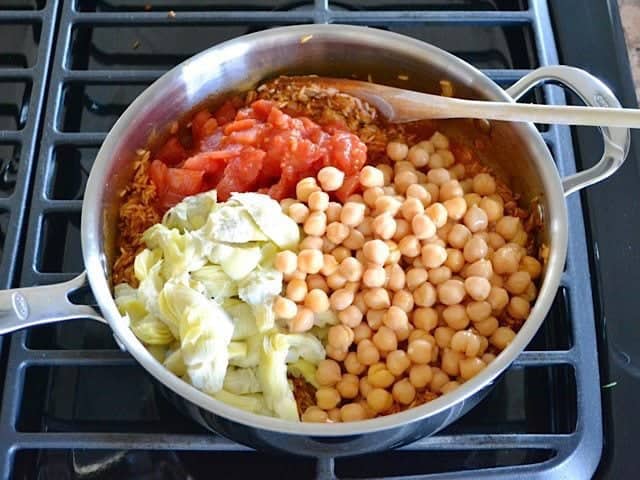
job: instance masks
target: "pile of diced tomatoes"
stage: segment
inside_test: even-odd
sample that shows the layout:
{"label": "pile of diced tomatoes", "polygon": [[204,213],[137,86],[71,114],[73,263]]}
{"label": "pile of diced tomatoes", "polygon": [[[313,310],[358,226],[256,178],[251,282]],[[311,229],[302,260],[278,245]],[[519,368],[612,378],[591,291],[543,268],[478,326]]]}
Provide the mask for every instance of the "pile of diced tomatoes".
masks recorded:
{"label": "pile of diced tomatoes", "polygon": [[321,126],[306,117],[293,117],[284,113],[270,101],[257,100],[249,107],[236,109],[231,102],[225,102],[214,114],[205,109],[197,112],[190,121],[191,146],[187,149],[176,135],[170,137],[155,153],[149,172],[158,192],[159,206],[163,209],[173,206],[187,196],[216,188],[219,200],[225,201],[232,192],[259,191],[279,200],[288,197],[295,197],[295,186],[300,179],[315,175],[322,167],[330,165],[342,170],[346,176],[342,188],[336,192],[337,199],[343,201],[358,188],[357,174],[366,162],[366,146],[359,138],[338,125]]}

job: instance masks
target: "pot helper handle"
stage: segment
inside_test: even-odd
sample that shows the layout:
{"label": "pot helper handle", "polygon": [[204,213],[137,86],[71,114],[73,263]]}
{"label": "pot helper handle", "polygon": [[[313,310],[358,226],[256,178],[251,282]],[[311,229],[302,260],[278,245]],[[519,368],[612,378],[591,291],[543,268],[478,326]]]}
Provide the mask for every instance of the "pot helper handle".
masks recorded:
{"label": "pot helper handle", "polygon": [[70,301],[69,295],[78,290],[88,285],[85,272],[66,282],[51,285],[12,289],[0,291],[0,335],[10,333],[24,328],[72,319],[90,319],[105,322],[99,311],[88,305],[76,305]]}
{"label": "pot helper handle", "polygon": [[[600,80],[582,69],[566,66],[557,65],[541,67],[526,75],[505,91],[516,100],[533,87],[542,82],[554,82],[568,88],[581,98],[584,103],[591,106],[617,108],[621,108],[621,104],[610,89]],[[604,142],[604,151],[600,160],[592,167],[577,173],[568,176],[562,179],[563,190],[566,196],[583,188],[599,182],[609,177],[622,165],[628,153],[630,142],[630,130],[625,128],[601,126],[600,128]]]}

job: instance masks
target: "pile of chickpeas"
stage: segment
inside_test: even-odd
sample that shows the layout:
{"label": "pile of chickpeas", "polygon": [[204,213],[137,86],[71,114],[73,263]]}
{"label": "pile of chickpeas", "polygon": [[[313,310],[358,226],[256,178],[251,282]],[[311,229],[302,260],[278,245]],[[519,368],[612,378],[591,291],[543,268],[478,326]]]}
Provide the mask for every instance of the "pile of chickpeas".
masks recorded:
{"label": "pile of chickpeas", "polygon": [[487,173],[466,176],[465,165],[456,161],[445,136],[439,133],[410,147],[399,140],[386,145],[390,163],[364,167],[359,174],[362,193],[350,196],[344,204],[332,201],[330,195],[342,186],[345,174],[332,166],[321,169],[316,178],[306,178],[297,183],[296,199],[282,200],[283,210],[302,227],[304,234],[298,252],[284,251],[276,256],[275,267],[285,275],[285,289],[274,305],[276,316],[294,332],[307,332],[331,311],[338,318],[325,337],[327,359],[318,364],[316,402],[303,413],[301,420],[311,422],[357,421],[402,410],[451,391],[480,372],[514,339],[516,333],[509,325],[519,325],[526,319],[538,291],[534,282],[541,274],[542,264],[525,250],[529,238],[520,218],[504,214],[504,200],[497,192],[495,177]]}

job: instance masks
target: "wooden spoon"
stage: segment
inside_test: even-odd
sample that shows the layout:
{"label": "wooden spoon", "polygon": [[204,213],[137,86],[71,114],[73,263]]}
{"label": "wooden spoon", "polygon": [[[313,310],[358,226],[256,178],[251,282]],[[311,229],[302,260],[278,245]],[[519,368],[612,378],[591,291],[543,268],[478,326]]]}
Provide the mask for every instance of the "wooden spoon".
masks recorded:
{"label": "wooden spoon", "polygon": [[344,92],[364,100],[376,108],[391,123],[401,123],[425,119],[469,118],[554,124],[622,127],[631,128],[640,128],[640,109],[607,108],[595,107],[524,104],[505,102],[468,100],[416,92],[368,82],[340,78],[316,77],[314,83]]}

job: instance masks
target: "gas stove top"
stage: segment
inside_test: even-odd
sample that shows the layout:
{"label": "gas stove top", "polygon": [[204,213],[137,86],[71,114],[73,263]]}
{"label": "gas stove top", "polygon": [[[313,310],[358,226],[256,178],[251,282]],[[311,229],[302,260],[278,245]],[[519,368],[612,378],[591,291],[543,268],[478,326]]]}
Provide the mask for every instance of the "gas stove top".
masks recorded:
{"label": "gas stove top", "polygon": [[[201,479],[215,475],[229,478],[292,476],[296,478],[512,478],[517,475],[540,478],[588,478],[594,473],[605,478],[629,478],[636,462],[634,455],[640,424],[632,404],[640,391],[637,362],[640,351],[640,329],[632,319],[640,303],[629,291],[640,273],[640,254],[633,240],[640,231],[640,204],[636,192],[640,138],[636,138],[627,164],[611,181],[569,198],[570,244],[566,271],[555,304],[537,337],[481,404],[442,432],[398,450],[351,458],[318,460],[257,452],[208,432],[175,411],[155,389],[144,371],[115,344],[108,327],[87,320],[36,328],[5,337],[1,344],[0,471],[1,478],[76,479]],[[79,229],[82,195],[95,154],[111,125],[137,95],[167,69],[208,46],[250,32],[281,25],[327,22],[364,25],[394,31],[432,43],[469,61],[506,88],[536,66],[560,63],[582,66],[605,80],[628,107],[635,104],[615,3],[530,0],[472,0],[395,2],[378,0],[312,1],[4,0],[0,14],[0,287],[36,285],[65,280],[82,271]],[[601,137],[595,130],[544,126],[540,128],[563,175],[589,165],[599,157]],[[574,100],[556,86],[539,87],[526,101],[558,104]]]}

